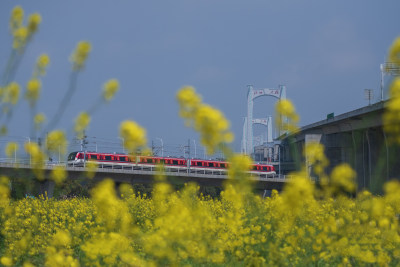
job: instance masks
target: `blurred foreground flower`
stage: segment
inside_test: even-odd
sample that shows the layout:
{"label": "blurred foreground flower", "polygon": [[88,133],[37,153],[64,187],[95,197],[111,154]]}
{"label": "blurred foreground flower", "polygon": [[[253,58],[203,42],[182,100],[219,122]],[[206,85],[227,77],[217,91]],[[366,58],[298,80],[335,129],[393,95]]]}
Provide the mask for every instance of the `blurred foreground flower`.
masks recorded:
{"label": "blurred foreground flower", "polygon": [[39,97],[41,88],[41,84],[40,80],[36,79],[30,79],[32,80],[28,81],[26,88],[27,90],[25,96],[25,97],[29,102],[31,107],[35,106],[36,103]]}
{"label": "blurred foreground flower", "polygon": [[229,143],[233,141],[234,137],[232,132],[230,130],[230,124],[221,111],[201,102],[201,96],[198,95],[193,87],[187,86],[180,89],[177,94],[177,98],[180,108],[179,115],[185,119],[185,125],[189,127],[193,127],[196,131],[200,133],[201,138],[201,142],[207,149],[208,154],[214,154],[217,148],[225,143]]}
{"label": "blurred foreground flower", "polygon": [[9,103],[13,105],[15,105],[18,101],[19,100],[20,88],[19,84],[15,82],[12,82],[6,86],[3,90],[4,90],[2,93],[2,102],[5,103]]}
{"label": "blurred foreground flower", "polygon": [[234,154],[233,156],[229,158],[229,163],[228,174],[229,178],[234,179],[242,180],[248,178],[249,175],[248,172],[251,168],[253,162],[249,156],[241,154]]}
{"label": "blurred foreground flower", "polygon": [[4,176],[0,176],[0,208],[4,208],[9,204],[10,192],[10,186],[8,177]]}
{"label": "blurred foreground flower", "polygon": [[77,135],[78,140],[79,139],[82,139],[84,136],[84,132],[87,128],[91,120],[91,119],[90,115],[86,112],[81,112],[75,120],[74,132],[75,131]]}
{"label": "blurred foreground flower", "polygon": [[39,113],[34,116],[34,121],[35,129],[38,130],[39,130],[46,119],[45,115],[43,113]]}
{"label": "blurred foreground flower", "polygon": [[5,152],[8,158],[14,158],[17,151],[18,151],[19,147],[18,143],[14,142],[8,142],[5,149]]}
{"label": "blurred foreground flower", "polygon": [[118,80],[114,79],[112,79],[108,81],[104,84],[103,91],[103,97],[107,102],[111,100],[119,89],[119,84]]}
{"label": "blurred foreground flower", "polygon": [[[312,143],[307,143],[304,150],[305,154],[307,167],[312,169],[308,170],[307,169],[308,175],[316,174],[322,181],[325,177],[325,168],[329,166],[329,161],[325,155],[324,152],[324,147],[322,144],[315,142],[310,142]],[[313,171],[313,173],[310,172]]]}
{"label": "blurred foreground flower", "polygon": [[24,147],[26,152],[30,155],[30,159],[31,163],[35,168],[33,170],[34,173],[39,180],[43,180],[44,178],[44,172],[42,168],[44,165],[46,158],[46,154],[42,152],[38,144],[33,142],[28,142],[30,143],[25,143]]}
{"label": "blurred foreground flower", "polygon": [[47,54],[43,54],[39,56],[37,60],[36,67],[34,75],[34,77],[36,77],[40,75],[42,75],[42,76],[46,74],[46,69],[50,62],[50,59],[48,55]]}
{"label": "blurred foreground flower", "polygon": [[[383,126],[384,130],[387,135],[389,142],[400,144],[400,78],[396,77],[393,81],[390,87],[389,95],[389,99],[383,115]],[[389,50],[388,61],[396,65],[400,68],[400,37],[395,39],[395,40]]]}
{"label": "blurred foreground flower", "polygon": [[297,132],[299,129],[297,125],[299,118],[298,114],[297,114],[294,106],[290,100],[284,99],[280,99],[277,103],[275,107],[275,121],[281,131],[287,131],[293,133]]}
{"label": "blurred foreground flower", "polygon": [[41,22],[41,18],[40,14],[36,13],[32,14],[31,14],[28,19],[28,24],[27,26],[28,30],[28,34],[31,35],[35,33],[38,29],[38,27]]}
{"label": "blurred foreground flower", "polygon": [[388,62],[393,63],[399,65],[400,65],[400,37],[397,37],[394,41],[392,45],[389,50],[388,61]]}
{"label": "blurred foreground flower", "polygon": [[22,26],[24,15],[24,11],[22,7],[18,5],[14,7],[11,13],[10,22],[10,29],[12,33]]}
{"label": "blurred foreground flower", "polygon": [[84,66],[87,58],[91,50],[91,44],[87,41],[82,41],[78,43],[76,48],[72,55],[71,56],[70,60],[72,61],[73,65],[73,70],[77,70],[75,71],[81,70]]}
{"label": "blurred foreground flower", "polygon": [[55,152],[63,154],[66,152],[67,147],[67,143],[66,136],[64,132],[60,130],[57,130],[50,132],[47,137],[46,144],[46,148],[51,152]]}
{"label": "blurred foreground flower", "polygon": [[63,182],[67,177],[67,172],[63,166],[55,166],[53,170],[51,172],[51,178],[54,180],[57,185],[61,185]]}
{"label": "blurred foreground flower", "polygon": [[332,187],[337,191],[344,191],[350,193],[354,193],[356,188],[355,180],[356,174],[354,170],[347,164],[343,164],[336,166],[333,170],[331,175],[331,179]]}
{"label": "blurred foreground flower", "polygon": [[123,140],[124,144],[124,146],[130,153],[134,153],[135,154],[139,148],[145,147],[147,142],[146,135],[146,130],[137,124],[136,122],[127,120],[127,121],[122,122],[120,126],[120,136]]}

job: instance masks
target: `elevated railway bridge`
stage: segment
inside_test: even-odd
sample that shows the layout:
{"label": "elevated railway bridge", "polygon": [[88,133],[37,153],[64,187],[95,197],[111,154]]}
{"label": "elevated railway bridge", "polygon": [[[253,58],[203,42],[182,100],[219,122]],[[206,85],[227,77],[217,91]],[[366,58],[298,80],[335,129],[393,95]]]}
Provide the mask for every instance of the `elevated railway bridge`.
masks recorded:
{"label": "elevated railway bridge", "polygon": [[[38,185],[37,195],[46,193],[49,198],[53,196],[55,184],[50,177],[51,171],[58,166],[64,167],[67,172],[67,179],[80,180],[90,180],[96,182],[109,178],[113,180],[116,185],[124,183],[133,184],[151,184],[157,181],[156,177],[162,174],[166,179],[171,184],[178,185],[193,182],[201,186],[211,186],[222,187],[224,183],[229,179],[225,171],[217,170],[197,170],[188,168],[178,169],[166,167],[162,173],[154,166],[130,166],[122,167],[118,165],[110,163],[98,165],[93,173],[93,177],[89,179],[88,168],[73,166],[68,166],[64,163],[54,164],[47,164],[39,166],[32,165],[28,162],[0,162],[0,174],[13,178],[27,177]],[[253,183],[254,189],[264,195],[273,189],[281,190],[285,182],[289,179],[285,176],[257,175],[251,174],[249,177]],[[33,171],[36,167],[43,170],[44,176],[44,181],[39,181],[34,178]]]}

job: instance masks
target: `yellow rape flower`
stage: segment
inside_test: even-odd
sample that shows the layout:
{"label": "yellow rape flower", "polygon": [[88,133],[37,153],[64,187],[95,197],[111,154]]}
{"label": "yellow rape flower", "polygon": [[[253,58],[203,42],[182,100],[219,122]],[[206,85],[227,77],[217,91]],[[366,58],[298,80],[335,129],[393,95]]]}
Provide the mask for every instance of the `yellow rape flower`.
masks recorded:
{"label": "yellow rape flower", "polygon": [[127,120],[127,121],[122,122],[120,126],[120,135],[123,139],[124,143],[124,147],[131,153],[136,153],[138,148],[143,147],[145,146],[147,142],[146,135],[146,130],[136,123],[137,122]]}
{"label": "yellow rape flower", "polygon": [[12,11],[11,13],[10,22],[10,26],[11,32],[13,32],[17,29],[21,27],[23,22],[24,12],[23,8],[20,6],[15,6]]}
{"label": "yellow rape flower", "polygon": [[40,80],[36,79],[30,79],[32,80],[28,81],[26,88],[27,90],[25,96],[25,97],[29,102],[31,106],[34,106],[36,103],[39,97],[41,89],[41,84]]}
{"label": "yellow rape flower", "polygon": [[296,112],[295,108],[291,101],[286,99],[282,99],[277,102],[277,103],[275,107],[276,113],[275,121],[279,128],[284,131],[295,132],[299,131],[297,124],[299,120],[299,116]]}
{"label": "yellow rape flower", "polygon": [[51,132],[47,135],[46,146],[47,150],[51,151],[52,152],[59,152],[62,154],[64,154],[66,152],[67,144],[66,136],[64,132],[60,130],[56,130]]}
{"label": "yellow rape flower", "polygon": [[118,229],[124,232],[129,231],[131,221],[131,217],[125,215],[128,213],[126,205],[117,197],[115,189],[114,183],[111,179],[107,179],[102,181],[93,189],[91,193],[93,202],[96,206],[98,211],[98,220],[105,223],[109,230],[113,230]]}
{"label": "yellow rape flower", "polygon": [[4,176],[0,176],[0,209],[1,207],[5,207],[8,205],[10,196],[10,186],[8,177]]}
{"label": "yellow rape flower", "polygon": [[73,70],[79,70],[83,68],[85,64],[87,58],[91,50],[91,44],[87,41],[80,41],[77,45],[76,49],[75,50],[71,56],[70,59],[72,61],[73,65]]}
{"label": "yellow rape flower", "polygon": [[36,63],[36,66],[38,74],[43,75],[46,73],[46,69],[50,62],[50,59],[48,55],[47,54],[43,54],[39,56]]}
{"label": "yellow rape flower", "polygon": [[20,27],[13,32],[13,38],[14,36],[13,43],[13,48],[18,50],[22,48],[26,45],[28,34],[28,29],[25,27]]}
{"label": "yellow rape flower", "polygon": [[71,238],[68,232],[61,230],[60,230],[53,236],[52,245],[56,247],[61,247],[68,246],[71,242]]}
{"label": "yellow rape flower", "polygon": [[119,89],[119,84],[118,80],[114,79],[112,79],[108,81],[104,84],[103,91],[103,97],[106,101],[110,101],[114,96]]}
{"label": "yellow rape flower", "polygon": [[55,181],[57,185],[61,185],[63,181],[67,178],[67,172],[63,166],[57,166],[52,170],[51,174],[51,178]]}
{"label": "yellow rape flower", "polygon": [[229,130],[230,124],[221,111],[201,102],[201,96],[198,95],[193,87],[185,86],[178,91],[177,98],[180,108],[179,115],[185,119],[185,125],[193,128],[201,134],[201,143],[206,147],[209,154],[213,154],[216,148],[224,143],[228,143],[232,142],[234,137],[232,132]]}
{"label": "yellow rape flower", "polygon": [[332,172],[331,177],[332,186],[337,189],[343,189],[347,192],[354,192],[356,188],[355,181],[354,182],[356,175],[355,171],[347,164],[346,163],[338,165],[334,168]]}
{"label": "yellow rape flower", "polygon": [[8,131],[7,127],[4,125],[3,124],[0,128],[0,136],[4,136],[7,135]]}
{"label": "yellow rape flower", "polygon": [[40,14],[36,13],[32,14],[31,14],[28,19],[28,26],[27,26],[29,34],[30,35],[34,34],[37,30],[39,25],[41,22],[41,18]]}
{"label": "yellow rape flower", "polygon": [[306,204],[314,201],[314,186],[304,173],[300,173],[296,174],[291,174],[295,177],[286,183],[282,195],[284,201],[285,207],[294,212],[299,212],[302,206]]}
{"label": "yellow rape flower", "polygon": [[35,115],[34,118],[35,129],[37,130],[40,129],[41,125],[43,124],[46,119],[45,115],[43,113],[39,113]]}
{"label": "yellow rape flower", "polygon": [[248,177],[248,171],[250,170],[252,163],[252,161],[250,157],[246,155],[240,154],[235,154],[229,159],[229,163],[228,176],[232,179],[239,179],[237,180],[243,179]]}
{"label": "yellow rape flower", "polygon": [[[325,168],[329,165],[329,161],[326,157],[324,153],[324,146],[321,144],[316,142],[312,142],[306,144],[304,151],[306,159],[307,165],[306,167],[312,168],[312,169],[316,175],[317,175],[321,178],[323,178]],[[311,170],[307,170],[309,175],[312,175]]]}
{"label": "yellow rape flower", "polygon": [[18,151],[19,147],[18,143],[14,142],[10,142],[8,143],[7,144],[5,150],[6,155],[10,158],[14,158],[16,151]]}
{"label": "yellow rape flower", "polygon": [[194,125],[195,130],[201,134],[201,143],[206,146],[207,150],[209,154],[213,154],[217,146],[225,143],[229,143],[233,141],[233,133],[229,131],[230,123],[219,110],[207,105],[202,105],[197,111],[194,120],[195,120]]}
{"label": "yellow rape flower", "polygon": [[41,166],[42,165],[43,165],[46,158],[46,156],[41,150],[38,144],[33,142],[28,142],[30,143],[25,143],[24,147],[26,152],[31,155],[32,164]]}
{"label": "yellow rape flower", "polygon": [[46,253],[46,259],[45,266],[64,266],[79,267],[79,261],[75,259],[71,256],[72,251],[69,247],[71,242],[71,238],[68,232],[62,230],[58,230],[56,234],[53,236],[52,245],[47,248]]}
{"label": "yellow rape flower", "polygon": [[12,266],[13,264],[13,262],[11,258],[9,257],[3,256],[2,258],[1,256],[0,262],[2,265],[7,266]]}
{"label": "yellow rape flower", "polygon": [[75,120],[74,132],[75,131],[77,135],[77,136],[79,139],[83,138],[84,134],[84,132],[87,128],[91,120],[91,119],[90,115],[86,112],[81,112]]}
{"label": "yellow rape flower", "polygon": [[396,77],[392,83],[389,91],[390,97],[387,103],[383,116],[383,125],[384,131],[387,133],[388,141],[391,142],[400,144],[400,78]]}
{"label": "yellow rape flower", "polygon": [[[198,95],[193,87],[189,86],[185,86],[180,89],[177,94],[177,98],[180,108],[179,115],[185,119],[189,119],[194,115],[201,104],[202,101],[201,96]],[[187,120],[186,122],[185,120],[186,126],[191,126],[191,120]]]}
{"label": "yellow rape flower", "polygon": [[400,65],[400,37],[397,37],[394,41],[389,51],[388,60],[390,63],[394,63]]}
{"label": "yellow rape flower", "polygon": [[98,168],[98,166],[97,162],[93,161],[91,161],[89,160],[86,164],[87,171],[86,173],[88,178],[91,179],[95,176],[97,168]]}
{"label": "yellow rape flower", "polygon": [[19,84],[15,82],[11,82],[5,89],[5,90],[3,98],[3,102],[8,103],[12,103],[10,104],[15,105],[18,101],[19,100],[20,88]]}

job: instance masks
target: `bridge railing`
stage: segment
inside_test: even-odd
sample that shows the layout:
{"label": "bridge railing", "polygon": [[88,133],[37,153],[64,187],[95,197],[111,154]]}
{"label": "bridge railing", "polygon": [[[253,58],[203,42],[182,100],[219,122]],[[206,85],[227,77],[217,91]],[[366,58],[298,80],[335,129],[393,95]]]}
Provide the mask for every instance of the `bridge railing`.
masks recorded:
{"label": "bridge railing", "polygon": [[[77,169],[77,170],[81,170],[87,168],[86,164],[78,163],[79,164],[72,163],[53,161],[44,161],[39,163],[37,162],[33,163],[30,159],[0,158],[0,164],[7,167],[16,168],[22,167],[27,168],[42,168],[51,169],[55,168],[59,166]],[[111,162],[107,163],[97,163],[97,169],[106,170],[111,172],[123,170],[154,172],[159,172],[159,168],[153,165],[133,164],[128,164],[124,165],[116,163]],[[164,171],[169,174],[177,173],[196,174],[204,175],[223,176],[227,176],[227,170],[215,169],[209,169],[191,168],[168,166],[164,166]],[[249,173],[250,176],[255,179],[265,180],[272,179],[290,179],[290,176],[266,174],[262,173]]]}
{"label": "bridge railing", "polygon": [[[167,173],[176,173],[199,174],[208,175],[227,176],[227,170],[216,169],[202,168],[179,167],[169,166],[164,166],[164,171]],[[128,164],[124,165],[116,163],[110,162],[105,163],[97,163],[97,168],[101,169],[116,170],[129,170],[133,171],[138,170],[140,171],[159,172],[159,168],[153,165],[137,164]],[[285,179],[285,177],[271,174],[257,173],[248,173],[252,177],[261,179],[280,178]],[[86,167],[83,163],[73,164],[69,163],[68,165],[69,167],[78,168]]]}

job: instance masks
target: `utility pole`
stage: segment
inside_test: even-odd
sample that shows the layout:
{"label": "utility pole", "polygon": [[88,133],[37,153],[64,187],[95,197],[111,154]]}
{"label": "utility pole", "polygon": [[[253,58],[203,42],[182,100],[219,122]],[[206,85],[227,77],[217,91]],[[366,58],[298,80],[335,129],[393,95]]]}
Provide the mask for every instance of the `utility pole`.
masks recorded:
{"label": "utility pole", "polygon": [[85,152],[84,153],[84,160],[83,158],[84,163],[84,167],[86,167],[86,146],[88,143],[87,139],[86,141],[87,136],[85,134],[81,140],[81,151]]}
{"label": "utility pole", "polygon": [[161,156],[164,157],[163,155],[164,151],[164,146],[162,138],[160,138],[156,137],[156,139],[160,140],[161,144]]}

